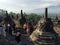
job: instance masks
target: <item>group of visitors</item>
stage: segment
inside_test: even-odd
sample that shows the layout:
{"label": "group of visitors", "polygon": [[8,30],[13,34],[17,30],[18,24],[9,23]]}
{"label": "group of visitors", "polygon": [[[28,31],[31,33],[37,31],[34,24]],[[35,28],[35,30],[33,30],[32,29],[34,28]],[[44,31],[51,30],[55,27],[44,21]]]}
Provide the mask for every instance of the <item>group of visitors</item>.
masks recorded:
{"label": "group of visitors", "polygon": [[[15,33],[15,38],[17,42],[21,42],[20,41],[21,34],[29,34],[30,35],[33,31],[34,30],[33,27],[30,22],[25,22],[25,24],[24,21],[26,19],[19,19],[19,17],[18,17],[14,19],[9,17],[9,15],[5,17],[4,20],[3,19],[0,23],[0,35],[4,35],[2,36],[6,37],[6,33],[8,33],[12,36],[13,36],[12,31]],[[23,26],[22,23],[24,23]]]}

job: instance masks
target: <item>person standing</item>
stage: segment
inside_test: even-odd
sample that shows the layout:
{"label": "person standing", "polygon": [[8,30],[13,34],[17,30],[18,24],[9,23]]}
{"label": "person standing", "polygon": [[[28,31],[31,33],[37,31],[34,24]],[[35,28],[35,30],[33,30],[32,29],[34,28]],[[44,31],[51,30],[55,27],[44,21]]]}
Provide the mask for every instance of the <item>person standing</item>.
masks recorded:
{"label": "person standing", "polygon": [[28,22],[26,25],[26,31],[29,36],[30,33],[30,26]]}
{"label": "person standing", "polygon": [[0,35],[4,36],[5,38],[6,36],[5,27],[6,26],[0,23]]}

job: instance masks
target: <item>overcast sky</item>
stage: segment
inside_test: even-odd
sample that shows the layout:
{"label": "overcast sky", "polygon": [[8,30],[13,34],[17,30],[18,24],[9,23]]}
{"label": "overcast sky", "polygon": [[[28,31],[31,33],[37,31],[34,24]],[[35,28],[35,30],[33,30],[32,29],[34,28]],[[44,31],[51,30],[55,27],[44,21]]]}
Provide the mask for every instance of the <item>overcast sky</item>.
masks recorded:
{"label": "overcast sky", "polygon": [[40,8],[44,8],[54,5],[55,6],[60,5],[60,0],[0,0],[0,9],[4,9],[10,11],[16,12],[20,12],[21,8],[22,9],[25,11],[27,11]]}

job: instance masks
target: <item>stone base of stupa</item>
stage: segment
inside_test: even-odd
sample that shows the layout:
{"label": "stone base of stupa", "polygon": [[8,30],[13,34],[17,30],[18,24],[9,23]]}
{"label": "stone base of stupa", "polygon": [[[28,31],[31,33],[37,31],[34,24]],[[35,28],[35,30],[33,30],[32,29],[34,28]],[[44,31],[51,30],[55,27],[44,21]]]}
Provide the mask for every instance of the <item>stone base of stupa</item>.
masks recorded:
{"label": "stone base of stupa", "polygon": [[34,42],[35,45],[55,45],[56,43],[56,37],[54,33],[48,32],[40,32],[39,30],[35,30],[37,31],[33,32],[31,36],[30,35],[30,39]]}

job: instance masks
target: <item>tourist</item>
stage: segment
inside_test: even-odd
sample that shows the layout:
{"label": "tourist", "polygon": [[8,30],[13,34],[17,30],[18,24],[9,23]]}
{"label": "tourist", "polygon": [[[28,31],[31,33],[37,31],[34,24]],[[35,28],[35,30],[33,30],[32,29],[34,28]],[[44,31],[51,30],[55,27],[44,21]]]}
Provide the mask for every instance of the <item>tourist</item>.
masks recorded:
{"label": "tourist", "polygon": [[20,28],[16,28],[15,30],[16,36],[15,38],[18,43],[21,41],[21,32],[20,34],[21,30]]}
{"label": "tourist", "polygon": [[30,26],[28,22],[26,25],[26,31],[29,36],[30,30]]}
{"label": "tourist", "polygon": [[6,26],[0,23],[0,35],[6,37],[6,34],[5,30],[6,28],[4,27]]}

